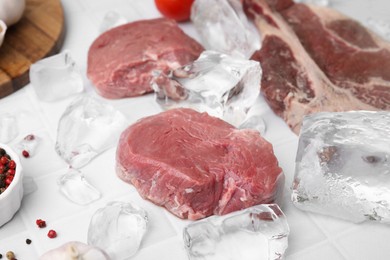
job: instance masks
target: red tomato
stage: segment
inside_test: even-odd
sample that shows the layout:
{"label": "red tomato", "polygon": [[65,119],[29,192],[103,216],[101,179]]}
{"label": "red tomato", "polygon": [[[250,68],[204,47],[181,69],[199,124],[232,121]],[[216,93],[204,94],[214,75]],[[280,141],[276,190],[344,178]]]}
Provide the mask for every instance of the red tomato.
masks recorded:
{"label": "red tomato", "polygon": [[189,20],[190,17],[191,7],[194,0],[155,0],[155,3],[157,8],[165,17],[173,19],[179,22]]}

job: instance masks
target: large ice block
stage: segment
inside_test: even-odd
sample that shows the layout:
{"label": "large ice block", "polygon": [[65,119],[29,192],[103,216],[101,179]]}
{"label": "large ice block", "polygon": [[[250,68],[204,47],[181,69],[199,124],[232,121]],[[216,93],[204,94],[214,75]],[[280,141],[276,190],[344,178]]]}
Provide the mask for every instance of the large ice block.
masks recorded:
{"label": "large ice block", "polygon": [[57,132],[57,139],[55,148],[58,154],[68,163],[74,168],[79,168],[85,165],[96,156],[101,153],[117,144],[120,134],[127,126],[127,121],[124,115],[108,104],[104,102],[88,96],[83,96],[78,98],[69,105],[60,119]]}
{"label": "large ice block", "polygon": [[66,51],[38,61],[31,65],[29,74],[31,83],[39,100],[50,102],[65,98],[71,95],[82,92],[84,88],[81,74],[75,62],[72,58],[70,52],[66,50]]}
{"label": "large ice block", "polygon": [[181,107],[191,108],[201,112],[206,112],[212,116],[218,117],[238,127],[245,121],[248,111],[256,101],[260,91],[261,68],[259,62],[234,58],[224,54],[213,51],[204,51],[196,61],[189,65],[180,68],[174,71],[169,75],[156,72],[153,84],[153,88],[156,93],[156,101],[165,109]]}
{"label": "large ice block", "polygon": [[200,36],[203,46],[209,50],[213,50],[228,54],[234,57],[245,58],[250,58],[254,52],[260,48],[260,38],[256,29],[249,23],[247,18],[243,11],[242,4],[240,0],[196,0],[193,4],[191,12],[191,19],[196,29]]}
{"label": "large ice block", "polygon": [[189,224],[184,230],[183,234],[186,249],[190,260],[235,260],[239,259],[246,260],[281,260],[288,245],[289,226],[283,213],[279,207],[275,204],[262,204],[223,216],[215,216]]}
{"label": "large ice block", "polygon": [[98,209],[92,217],[89,227],[88,234],[88,244],[101,248],[113,259],[128,259],[136,253],[140,246],[147,229],[148,218],[146,211],[134,204],[121,202],[110,202],[104,208]]}
{"label": "large ice block", "polygon": [[337,217],[355,222],[361,222],[367,220],[373,220],[385,223],[390,223],[390,112],[351,111],[332,113],[326,112],[314,114],[305,117],[301,131],[296,161],[296,166],[292,197],[293,203],[301,209]]}

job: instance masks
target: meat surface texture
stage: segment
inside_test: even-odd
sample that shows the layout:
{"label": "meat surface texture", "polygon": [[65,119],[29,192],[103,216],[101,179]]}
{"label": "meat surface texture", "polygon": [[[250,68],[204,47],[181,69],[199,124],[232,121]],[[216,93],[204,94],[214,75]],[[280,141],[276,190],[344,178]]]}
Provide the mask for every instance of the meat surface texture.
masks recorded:
{"label": "meat surface texture", "polygon": [[104,97],[113,99],[143,95],[144,94],[152,91],[150,84],[153,69],[165,72],[180,67],[189,63],[198,58],[204,47],[188,36],[180,29],[175,21],[162,18],[157,19],[145,20],[129,23],[112,29],[102,34],[94,41],[89,50],[87,75],[96,88],[98,93]]}
{"label": "meat surface texture", "polygon": [[329,8],[297,4],[290,0],[244,0],[244,7],[248,16],[253,19],[263,38],[261,50],[255,53],[252,58],[260,62],[263,70],[263,75],[261,84],[262,92],[274,112],[283,118],[294,132],[298,133],[304,116],[311,113],[323,111],[376,110],[390,110],[390,44],[381,39],[355,21]]}
{"label": "meat surface texture", "polygon": [[214,214],[221,215],[262,203],[270,203],[276,200],[277,195],[283,187],[284,175],[273,152],[272,145],[260,136],[258,132],[251,130],[238,130],[231,125],[217,118],[189,109],[180,108],[171,110],[149,117],[140,120],[122,133],[117,150],[117,174],[122,180],[135,186],[142,197],[168,209],[173,214],[181,218],[194,220],[206,217]]}

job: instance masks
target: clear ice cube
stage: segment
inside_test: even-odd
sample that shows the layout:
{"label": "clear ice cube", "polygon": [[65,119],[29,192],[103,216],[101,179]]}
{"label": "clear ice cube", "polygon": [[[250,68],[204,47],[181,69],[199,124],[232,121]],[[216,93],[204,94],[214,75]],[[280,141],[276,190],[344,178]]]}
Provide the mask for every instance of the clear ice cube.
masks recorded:
{"label": "clear ice cube", "polygon": [[367,26],[373,31],[385,39],[389,41],[390,41],[390,21],[380,20],[370,17],[367,21]]}
{"label": "clear ice cube", "polygon": [[102,33],[113,28],[127,23],[128,22],[126,18],[118,12],[116,11],[110,11],[106,13],[100,25],[99,30]]}
{"label": "clear ice cube", "polygon": [[101,193],[86,180],[83,174],[79,171],[74,169],[70,169],[67,173],[60,177],[58,181],[58,185],[61,192],[67,198],[71,201],[77,204],[82,205],[86,205],[91,203],[97,200],[101,197]]}
{"label": "clear ice cube", "polygon": [[249,23],[247,18],[243,11],[242,3],[238,0],[196,0],[193,4],[191,12],[191,19],[201,39],[203,46],[209,50],[213,50],[228,54],[234,57],[245,58],[247,59],[251,57],[254,52],[260,48],[260,37],[257,31],[253,25]]}
{"label": "clear ice cube", "polygon": [[322,6],[328,6],[332,3],[331,2],[330,0],[295,0],[296,3],[300,3],[311,4]]}
{"label": "clear ice cube", "polygon": [[117,144],[120,134],[127,126],[127,121],[124,115],[105,102],[88,96],[83,96],[78,98],[68,106],[61,118],[58,125],[56,146],[55,148],[58,154],[69,164],[75,168],[79,168],[85,165],[96,156],[101,153]]}
{"label": "clear ice cube", "polygon": [[50,102],[63,99],[73,94],[82,92],[84,88],[81,74],[71,56],[70,52],[66,50],[63,52],[38,61],[31,65],[29,74],[31,83],[39,100]]}
{"label": "clear ice cube", "polygon": [[186,249],[190,260],[235,260],[239,259],[252,260],[281,260],[288,245],[289,227],[284,214],[276,204],[262,204],[223,216],[215,216],[189,224],[184,230],[183,235]]}
{"label": "clear ice cube", "polygon": [[237,128],[242,129],[252,129],[257,131],[263,136],[265,133],[266,129],[266,125],[263,119],[260,115],[254,115],[250,116]]}
{"label": "clear ice cube", "polygon": [[304,118],[299,140],[294,181],[293,186],[292,201],[298,208],[332,216],[355,222],[361,222],[367,220],[374,220],[385,223],[390,223],[390,112],[350,111],[352,112],[322,113],[312,114]]}
{"label": "clear ice cube", "polygon": [[260,85],[261,71],[260,64],[255,61],[234,58],[227,55],[212,51],[206,51],[201,54],[199,58],[191,64],[175,70],[168,75],[156,72],[152,85],[156,93],[156,100],[164,109],[168,109],[178,107],[185,107],[192,108],[201,112],[206,112],[211,115],[222,119],[238,127],[246,118],[248,111],[255,102],[260,92]]}
{"label": "clear ice cube", "polygon": [[10,114],[6,113],[4,114],[0,114],[0,142],[3,143],[8,143],[17,137],[18,133],[19,134],[17,118]]}
{"label": "clear ice cube", "polygon": [[21,141],[16,144],[16,148],[22,155],[23,151],[27,151],[29,155],[29,157],[34,156],[38,147],[41,142],[40,137],[37,136],[33,134],[28,134],[30,135],[25,136]]}
{"label": "clear ice cube", "polygon": [[103,208],[97,210],[91,219],[88,232],[88,244],[101,248],[113,259],[127,259],[134,255],[138,250],[140,246],[147,229],[148,219],[146,211],[134,204],[122,202],[110,202]]}

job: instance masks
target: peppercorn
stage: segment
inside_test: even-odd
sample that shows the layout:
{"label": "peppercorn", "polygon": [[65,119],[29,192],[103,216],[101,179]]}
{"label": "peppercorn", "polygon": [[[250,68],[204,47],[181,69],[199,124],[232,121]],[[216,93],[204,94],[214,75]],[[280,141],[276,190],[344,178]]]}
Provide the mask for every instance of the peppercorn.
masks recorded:
{"label": "peppercorn", "polygon": [[28,151],[24,150],[23,149],[22,154],[25,158],[28,158],[30,155]]}
{"label": "peppercorn", "polygon": [[32,240],[30,239],[26,239],[26,244],[29,244],[27,245],[31,244]]}
{"label": "peppercorn", "polygon": [[10,260],[14,260],[15,259],[15,255],[12,251],[8,251],[6,254],[7,259]]}
{"label": "peppercorn", "polygon": [[42,228],[46,227],[46,222],[45,221],[41,219],[37,219],[36,221],[36,225],[37,224],[39,228]]}
{"label": "peppercorn", "polygon": [[[2,258],[2,254],[0,254],[0,260]],[[0,149],[1,149],[1,148],[0,147]]]}
{"label": "peppercorn", "polygon": [[48,237],[52,239],[56,237],[57,235],[56,231],[54,230],[49,230],[48,234],[47,235]]}
{"label": "peppercorn", "polygon": [[8,164],[8,167],[11,169],[15,169],[16,168],[16,164],[14,160],[10,160]]}
{"label": "peppercorn", "polygon": [[0,148],[0,157],[1,157],[6,154],[6,151],[2,148]]}
{"label": "peppercorn", "polygon": [[5,154],[4,157],[3,155],[0,159],[0,162],[2,165],[6,165],[7,164],[9,160],[6,156]]}

